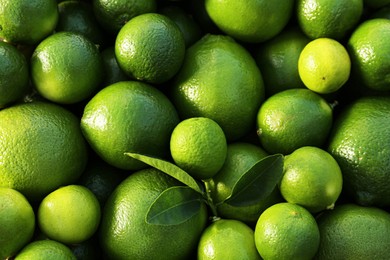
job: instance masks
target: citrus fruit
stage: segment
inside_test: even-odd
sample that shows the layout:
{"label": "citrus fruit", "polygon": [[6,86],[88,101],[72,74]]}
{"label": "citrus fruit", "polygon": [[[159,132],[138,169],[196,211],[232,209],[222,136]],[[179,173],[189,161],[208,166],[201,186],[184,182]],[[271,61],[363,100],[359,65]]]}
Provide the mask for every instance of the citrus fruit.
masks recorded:
{"label": "citrus fruit", "polygon": [[299,75],[306,87],[315,92],[322,94],[327,94],[335,92],[345,84],[349,78],[351,69],[351,63],[349,55],[347,51],[343,45],[337,41],[329,38],[317,38],[306,45],[303,49],[298,60],[298,69]]}
{"label": "citrus fruit", "polygon": [[33,45],[38,43],[54,31],[59,17],[57,5],[57,0],[0,0],[0,37],[9,42],[17,44],[22,44]]}
{"label": "citrus fruit", "polygon": [[254,240],[254,231],[248,226],[241,221],[228,219],[219,219],[210,224],[202,233],[198,246],[197,258],[198,260],[217,259],[240,259],[244,260],[261,259],[257,251]]}
{"label": "citrus fruit", "polygon": [[[26,59],[23,55],[17,48],[10,44],[0,41],[0,104],[0,108],[5,106],[19,99],[26,93],[28,89],[29,79],[29,69],[28,64]],[[16,74],[19,77],[15,77]]]}
{"label": "citrus fruit", "polygon": [[134,17],[146,13],[150,13],[155,12],[157,8],[157,4],[156,0],[144,0],[140,1],[136,0],[120,0],[116,1],[108,0],[93,0],[92,2],[95,15],[98,21],[105,30],[110,33],[114,35],[129,21]]}
{"label": "citrus fruit", "polygon": [[358,24],[363,13],[363,0],[298,0],[296,4],[296,14],[298,23],[300,27],[307,36],[313,39],[320,38],[331,38],[337,40],[345,39],[345,38],[355,27]]}
{"label": "citrus fruit", "polygon": [[194,177],[199,179],[206,180],[214,176],[222,167],[225,161],[227,150],[227,142],[223,131],[217,123],[211,119],[203,117],[193,117],[180,122],[173,130],[170,140],[170,149],[173,160],[177,165]]}
{"label": "citrus fruit", "polygon": [[151,83],[160,84],[172,78],[177,73],[181,66],[184,58],[185,48],[185,43],[183,35],[177,25],[170,19],[166,16],[155,13],[148,13],[134,17],[122,27],[117,36],[115,42],[115,52],[118,63],[126,74],[135,79]]}
{"label": "citrus fruit", "polygon": [[81,128],[86,139],[94,151],[104,160],[108,163],[114,166],[122,169],[135,170],[145,168],[145,164],[126,155],[123,153],[130,152],[135,152],[152,156],[165,158],[170,154],[169,149],[170,136],[175,126],[179,123],[179,119],[176,110],[168,98],[160,91],[156,88],[146,83],[134,81],[123,81],[111,85],[104,88],[95,95],[86,105],[81,120]]}
{"label": "citrus fruit", "polygon": [[224,164],[221,169],[212,179],[208,181],[208,188],[214,204],[216,205],[217,215],[220,217],[228,219],[235,219],[244,222],[249,225],[255,224],[259,216],[266,208],[275,203],[280,201],[280,195],[277,188],[266,198],[253,205],[247,206],[234,206],[224,202],[230,195],[235,184],[253,165],[268,155],[260,146],[245,142],[233,142],[228,144],[227,149],[227,155]]}
{"label": "citrus fruit", "polygon": [[157,12],[166,16],[172,20],[179,28],[183,35],[186,47],[190,46],[202,37],[202,30],[198,24],[193,18],[191,14],[187,12],[184,8],[172,4],[161,7]]}
{"label": "citrus fruit", "polygon": [[96,46],[86,37],[74,32],[58,32],[41,41],[34,51],[31,58],[31,78],[33,83],[40,95],[51,101],[63,104],[70,104],[78,102],[90,97],[95,91],[99,85],[102,78],[103,71],[102,60],[99,52]]}
{"label": "citrus fruit", "polygon": [[244,1],[224,0],[205,0],[205,8],[211,19],[222,31],[240,41],[257,43],[266,41],[277,35],[287,24],[292,14],[294,5],[294,1],[288,0],[281,1],[251,0]]}
{"label": "citrus fruit", "polygon": [[102,81],[100,85],[101,85],[102,88],[110,85],[117,82],[122,81],[127,81],[130,79],[120,67],[117,61],[115,54],[115,50],[114,46],[110,46],[101,51],[101,55],[103,63],[104,71],[104,76]]}
{"label": "citrus fruit", "polygon": [[180,223],[169,225],[150,223],[146,221],[146,215],[151,205],[165,190],[182,184],[168,175],[154,168],[148,168],[133,173],[120,184],[116,188],[106,203],[103,214],[100,230],[100,243],[105,254],[111,259],[188,259],[196,249],[200,237],[206,225],[208,217],[206,204],[201,203],[199,208],[188,218]]}
{"label": "citrus fruit", "polygon": [[23,247],[30,241],[33,235],[35,227],[35,215],[32,207],[25,197],[19,192],[13,189],[9,188],[0,187],[0,259],[8,259],[12,257]]}
{"label": "citrus fruit", "polygon": [[370,17],[371,18],[383,18],[390,19],[390,3],[389,1],[389,5],[383,6],[385,7],[380,8],[372,13]]}
{"label": "citrus fruit", "polygon": [[362,23],[353,31],[351,36],[348,41],[347,46],[351,59],[352,69],[352,75],[360,82],[370,89],[381,91],[390,91],[390,20],[383,18],[369,19]]}
{"label": "citrus fruit", "polygon": [[299,75],[297,66],[300,53],[310,40],[299,28],[295,27],[291,28],[289,27],[270,40],[258,45],[256,48],[254,56],[261,72],[263,77],[265,88],[267,98],[268,97],[276,93],[287,89],[296,88],[303,88],[305,87]]}
{"label": "citrus fruit", "polygon": [[72,184],[57,189],[46,196],[40,203],[37,213],[37,217],[40,230],[50,238],[57,241],[67,244],[74,244],[83,242],[90,238],[96,231],[99,225],[101,214],[99,202],[93,193],[87,187]]}
{"label": "citrus fruit", "polygon": [[389,259],[390,255],[390,214],[383,210],[373,207],[365,207],[354,204],[344,204],[338,206],[333,210],[319,216],[317,220],[320,232],[321,239],[318,251],[315,259],[369,259],[373,258],[378,259]]}
{"label": "citrus fruit", "polygon": [[56,28],[56,32],[63,31],[69,31],[79,33],[86,37],[94,43],[99,45],[103,45],[105,40],[105,36],[103,31],[100,27],[95,16],[92,8],[92,4],[88,2],[72,0],[61,1],[58,5],[59,19]]}
{"label": "citrus fruit", "polygon": [[314,213],[327,209],[333,209],[336,201],[341,193],[342,187],[342,174],[339,166],[335,159],[326,151],[316,147],[305,146],[297,149],[286,157],[284,163],[284,173],[279,187],[282,197],[288,202],[298,204],[304,207],[311,212]]}
{"label": "citrus fruit", "polygon": [[344,181],[343,190],[348,194],[359,204],[369,206],[390,206],[390,192],[388,188],[390,184],[390,164],[389,160],[390,156],[390,149],[386,144],[390,142],[390,130],[389,126],[390,114],[390,97],[362,97],[354,101],[342,109],[335,121],[329,140],[328,152],[336,159],[342,171]]}
{"label": "citrus fruit", "polygon": [[320,242],[320,234],[316,221],[309,211],[299,205],[283,202],[274,205],[266,209],[260,216],[255,228],[255,243],[258,251],[263,259],[312,259],[316,253]]}
{"label": "citrus fruit", "polygon": [[77,180],[84,170],[87,160],[87,147],[79,126],[79,119],[71,113],[58,105],[44,102],[35,101],[34,102],[15,105],[4,109],[0,111],[0,155],[0,186],[13,188],[19,191],[27,197],[27,199],[37,201],[42,199],[46,195],[60,186],[72,183]]}
{"label": "citrus fruit", "polygon": [[210,34],[203,37],[189,48],[187,49],[184,62],[178,74],[174,77],[170,91],[171,99],[175,105],[182,119],[193,117],[207,117],[217,122],[224,131],[228,141],[236,140],[245,135],[253,128],[255,124],[254,119],[264,97],[264,88],[262,76],[253,58],[247,50],[228,36],[220,35],[212,35]]}
{"label": "citrus fruit", "polygon": [[288,154],[303,146],[322,146],[325,142],[332,125],[333,116],[331,107],[324,98],[308,89],[289,89],[275,94],[268,98],[261,106],[258,112],[257,119],[257,131],[261,144],[266,151],[271,154],[276,153]]}
{"label": "citrus fruit", "polygon": [[57,260],[76,260],[76,257],[68,247],[61,243],[54,240],[37,240],[39,241],[34,241],[25,246],[17,255],[14,260],[26,260],[34,259]]}

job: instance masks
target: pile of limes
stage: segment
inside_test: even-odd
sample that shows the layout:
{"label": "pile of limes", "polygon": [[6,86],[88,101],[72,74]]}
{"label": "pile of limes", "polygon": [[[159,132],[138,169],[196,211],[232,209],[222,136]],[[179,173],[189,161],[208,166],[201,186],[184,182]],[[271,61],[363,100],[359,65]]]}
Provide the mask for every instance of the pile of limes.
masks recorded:
{"label": "pile of limes", "polygon": [[390,259],[390,0],[75,0],[0,0],[0,259],[347,259]]}

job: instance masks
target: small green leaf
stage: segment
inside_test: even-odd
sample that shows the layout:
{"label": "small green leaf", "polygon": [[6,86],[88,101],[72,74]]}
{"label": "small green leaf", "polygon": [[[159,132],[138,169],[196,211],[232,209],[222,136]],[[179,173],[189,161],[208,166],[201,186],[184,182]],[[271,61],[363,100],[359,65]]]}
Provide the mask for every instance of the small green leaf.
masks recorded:
{"label": "small green leaf", "polygon": [[153,157],[136,153],[130,153],[125,153],[125,155],[127,155],[131,157],[141,161],[157,169],[158,169],[174,178],[198,192],[202,194],[203,194],[203,190],[202,187],[193,177],[176,165],[168,161]]}
{"label": "small green leaf", "polygon": [[234,206],[247,206],[252,205],[268,197],[281,179],[283,172],[284,157],[280,154],[274,154],[266,157],[256,163],[246,172],[242,176],[236,183],[232,190],[232,193],[224,202]]}
{"label": "small green leaf", "polygon": [[199,212],[201,206],[204,202],[202,196],[189,187],[187,186],[175,186],[167,189],[162,192],[151,205],[146,215],[146,222],[150,224],[161,225],[175,225],[180,224],[186,221]]}

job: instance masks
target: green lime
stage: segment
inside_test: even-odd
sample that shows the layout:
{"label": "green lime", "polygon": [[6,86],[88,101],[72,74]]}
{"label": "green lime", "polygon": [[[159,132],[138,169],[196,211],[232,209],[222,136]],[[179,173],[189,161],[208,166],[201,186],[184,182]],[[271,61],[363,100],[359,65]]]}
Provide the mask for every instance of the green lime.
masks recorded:
{"label": "green lime", "polygon": [[331,107],[324,98],[308,89],[289,89],[275,94],[267,99],[259,109],[257,117],[257,131],[261,144],[265,150],[271,154],[276,153],[288,154],[303,146],[315,146],[319,147],[324,145],[332,125],[333,116]]}
{"label": "green lime", "polygon": [[15,260],[28,260],[35,259],[56,260],[76,260],[76,257],[70,249],[70,248],[59,242],[52,240],[41,240],[37,241],[34,241],[26,246],[16,255]]}
{"label": "green lime", "polygon": [[390,214],[383,210],[373,207],[365,207],[354,204],[344,204],[337,206],[334,210],[329,211],[322,215],[317,219],[320,232],[321,239],[318,251],[315,259],[373,259],[390,259]]}
{"label": "green lime", "polygon": [[35,101],[35,102],[20,104],[0,110],[0,155],[0,186],[13,188],[21,192],[31,201],[39,201],[46,195],[60,186],[70,184],[76,181],[83,172],[87,162],[87,146],[80,130],[79,120],[75,115],[58,105],[50,103]]}
{"label": "green lime", "polygon": [[217,122],[224,131],[228,141],[236,140],[245,135],[253,128],[255,124],[254,119],[264,97],[264,87],[261,74],[253,58],[247,50],[228,36],[210,34],[203,37],[193,45],[187,49],[184,63],[178,74],[174,77],[171,90],[171,99],[175,105],[182,119],[193,117],[207,117]]}
{"label": "green lime", "polygon": [[134,81],[123,81],[111,85],[104,88],[95,95],[86,105],[81,120],[81,128],[86,139],[89,143],[92,149],[104,160],[108,163],[118,168],[132,170],[137,170],[145,167],[145,164],[124,154],[127,152],[135,152],[157,157],[166,158],[170,155],[169,148],[170,136],[175,126],[180,122],[175,108],[168,98],[160,91],[156,88],[146,83]]}
{"label": "green lime", "polygon": [[201,204],[199,210],[186,220],[177,224],[169,225],[163,225],[150,223],[146,221],[146,215],[151,205],[161,194],[165,190],[182,184],[175,179],[164,173],[153,168],[148,168],[133,173],[120,184],[117,187],[111,195],[107,202],[103,212],[103,216],[100,228],[100,243],[104,252],[109,259],[189,259],[196,250],[198,242],[205,227],[208,219],[207,208],[204,203]]}
{"label": "green lime", "polygon": [[0,259],[10,259],[32,239],[35,228],[35,215],[32,207],[24,195],[14,189],[8,188],[0,187]]}
{"label": "green lime", "polygon": [[255,241],[257,249],[263,259],[273,259],[277,260],[288,259],[312,259],[316,253],[320,242],[320,233],[315,218],[304,208],[298,205],[284,202],[276,204],[266,209],[260,216],[255,228]]}
{"label": "green lime", "polygon": [[219,219],[210,224],[203,232],[198,245],[197,256],[197,260],[227,259],[256,260],[261,258],[256,248],[254,238],[254,232],[251,228],[241,221],[229,219]]}
{"label": "green lime", "polygon": [[101,55],[103,63],[104,71],[104,76],[102,81],[100,85],[103,88],[112,84],[115,83],[122,81],[127,81],[130,79],[129,78],[126,74],[120,67],[117,61],[115,54],[115,48],[114,46],[110,46],[101,51]]}
{"label": "green lime", "polygon": [[115,42],[115,53],[120,66],[126,74],[135,79],[151,83],[159,84],[168,81],[177,73],[181,66],[184,58],[185,50],[185,43],[183,35],[178,26],[168,17],[157,13],[146,13],[133,18],[123,26],[117,35]]}
{"label": "green lime", "polygon": [[194,118],[190,118],[180,122],[173,130],[170,140],[170,149],[173,160],[177,165],[194,177],[202,180],[206,180],[214,176],[222,167],[225,161],[227,150],[227,142],[223,131],[217,123],[211,119],[203,117],[198,117]]}

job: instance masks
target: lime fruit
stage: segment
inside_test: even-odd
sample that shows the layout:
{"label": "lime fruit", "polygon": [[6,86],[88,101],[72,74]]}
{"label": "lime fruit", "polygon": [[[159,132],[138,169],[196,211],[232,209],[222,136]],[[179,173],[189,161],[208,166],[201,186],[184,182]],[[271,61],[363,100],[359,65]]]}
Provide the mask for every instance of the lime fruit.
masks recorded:
{"label": "lime fruit", "polygon": [[[27,92],[29,84],[29,67],[26,59],[24,56],[17,48],[10,44],[0,41],[0,104],[0,108],[8,105],[16,101],[21,98]],[[16,78],[15,75],[19,75]]]}
{"label": "lime fruit", "polygon": [[322,94],[327,94],[335,92],[345,84],[349,78],[351,69],[351,61],[348,52],[342,44],[335,40],[328,38],[318,38],[308,43],[303,49],[299,57],[298,66],[299,75],[306,87],[315,92]]}
{"label": "lime fruit", "polygon": [[225,161],[227,150],[227,142],[223,131],[217,123],[211,119],[203,117],[196,117],[181,121],[173,130],[170,140],[170,149],[173,160],[178,166],[187,172],[193,177],[202,180],[206,180],[214,176],[222,167]]}
{"label": "lime fruit", "polygon": [[114,46],[110,46],[102,50],[101,54],[104,70],[104,75],[103,79],[101,83],[101,88],[103,88],[117,82],[130,80],[128,76],[126,74],[120,67],[117,61],[115,54],[115,50]]}
{"label": "lime fruit", "polygon": [[369,19],[362,23],[353,31],[351,36],[348,41],[347,46],[351,59],[352,69],[352,74],[355,79],[370,89],[380,91],[390,91],[390,20],[383,18]]}
{"label": "lime fruit", "polygon": [[365,207],[354,204],[344,204],[338,206],[333,210],[319,216],[317,220],[320,232],[321,239],[318,251],[315,259],[386,259],[390,259],[390,214],[383,210],[373,207]]}
{"label": "lime fruit", "polygon": [[99,52],[96,46],[86,37],[74,32],[58,32],[48,37],[41,42],[34,51],[31,58],[31,78],[33,83],[40,95],[51,101],[63,104],[70,104],[82,101],[94,94],[101,81],[103,72],[102,60]]}
{"label": "lime fruit", "polygon": [[171,99],[175,105],[182,119],[193,117],[207,117],[215,121],[220,125],[224,132],[228,141],[236,140],[245,135],[254,127],[256,114],[264,97],[264,87],[262,77],[254,59],[247,50],[228,36],[210,34],[203,37],[189,48],[187,49],[184,62],[182,68],[174,78],[172,84],[171,93]]}
{"label": "lime fruit", "polygon": [[59,242],[52,240],[37,240],[39,241],[34,241],[30,243],[26,246],[19,252],[15,258],[15,260],[28,260],[34,259],[57,260],[76,260],[77,258],[69,248],[63,244]]}
{"label": "lime fruit", "polygon": [[304,207],[311,212],[314,213],[327,209],[333,209],[336,202],[342,190],[342,175],[340,167],[334,158],[326,151],[316,147],[305,146],[297,149],[286,157],[284,163],[284,173],[279,187],[282,197],[288,202],[298,204]]}
{"label": "lime fruit", "polygon": [[108,200],[104,209],[100,230],[100,238],[102,249],[109,259],[188,259],[193,254],[197,247],[198,242],[207,222],[208,217],[206,205],[202,202],[198,210],[190,217],[180,223],[169,225],[162,225],[146,222],[146,216],[152,204],[165,190],[182,184],[168,175],[154,168],[148,168],[133,173],[120,184],[116,188]]}
{"label": "lime fruit", "polygon": [[38,43],[54,31],[58,21],[59,15],[56,0],[0,0],[0,38],[3,38],[5,41],[17,44],[21,44],[34,45]]}
{"label": "lime fruit", "polygon": [[285,202],[276,204],[266,209],[260,216],[255,228],[255,243],[258,251],[263,259],[302,259],[312,259],[316,253],[320,242],[320,233],[315,218],[304,208],[298,205]]}
{"label": "lime fruit", "polygon": [[298,23],[300,27],[307,36],[313,39],[320,38],[331,38],[337,40],[343,40],[355,27],[358,24],[363,13],[363,0],[296,0],[296,14]]}
{"label": "lime fruit", "polygon": [[205,8],[211,19],[223,32],[241,41],[254,43],[263,42],[270,39],[278,34],[287,24],[293,12],[294,1],[288,0],[277,1],[257,0],[238,1],[230,0],[205,0]]}
{"label": "lime fruit", "polygon": [[306,88],[299,75],[297,66],[300,53],[310,40],[299,28],[294,27],[292,28],[287,28],[271,39],[256,47],[254,56],[261,72],[263,77],[265,88],[267,98],[268,97],[276,93],[287,89],[296,88]]}
{"label": "lime fruit", "polygon": [[170,19],[166,16],[155,13],[146,13],[133,18],[122,27],[117,36],[115,42],[115,53],[120,66],[126,74],[135,79],[150,83],[159,84],[165,82],[173,77],[177,73],[181,66],[184,58],[185,50],[185,43],[183,35],[177,25]]}
{"label": "lime fruit", "polygon": [[58,105],[44,102],[35,101],[34,102],[15,105],[4,109],[0,111],[0,155],[0,186],[13,188],[21,192],[30,200],[39,201],[46,195],[60,186],[69,184],[75,182],[80,176],[84,170],[87,160],[87,146],[80,130],[79,119],[73,114]]}
{"label": "lime fruit", "polygon": [[208,181],[208,186],[210,194],[217,211],[217,216],[227,219],[235,219],[243,222],[249,225],[254,225],[263,211],[270,206],[281,201],[281,197],[277,188],[266,198],[253,205],[245,206],[234,206],[224,202],[230,195],[236,182],[256,163],[269,155],[260,146],[245,142],[234,142],[228,144],[225,162],[221,169],[212,179]]}
{"label": "lime fruit", "polygon": [[169,149],[170,136],[175,126],[180,122],[176,111],[173,105],[167,97],[160,91],[156,88],[146,83],[134,81],[123,81],[111,85],[104,88],[95,95],[86,105],[81,120],[81,128],[86,139],[94,151],[104,160],[108,163],[114,166],[122,169],[135,170],[145,168],[145,164],[126,155],[123,153],[130,152],[135,152],[152,156],[165,158],[170,154]]}
{"label": "lime fruit", "polygon": [[331,107],[324,98],[308,89],[289,89],[275,94],[267,99],[261,106],[258,112],[257,119],[257,132],[262,146],[267,152],[272,154],[277,153],[288,154],[303,146],[314,146],[321,147],[325,142],[332,125],[333,116]]}
{"label": "lime fruit", "polygon": [[24,195],[14,189],[8,188],[0,187],[0,259],[9,259],[12,257],[30,241],[34,233],[35,227],[35,215],[32,207]]}
{"label": "lime fruit", "polygon": [[109,0],[92,0],[93,8],[96,17],[98,21],[105,30],[111,34],[116,35],[123,26],[129,21],[136,16],[146,13],[151,13],[155,12],[157,8],[157,4],[156,0],[119,0],[115,1]]}
{"label": "lime fruit", "polygon": [[64,186],[48,194],[40,203],[37,213],[37,217],[40,230],[51,239],[67,244],[74,244],[83,242],[90,238],[96,231],[99,225],[101,214],[99,202],[93,193],[85,186],[71,184],[73,185]]}
{"label": "lime fruit", "polygon": [[390,114],[390,97],[363,97],[354,101],[342,110],[336,119],[329,140],[328,152],[336,159],[342,171],[344,181],[343,190],[348,194],[359,204],[367,206],[390,206],[390,180],[389,176],[390,172],[390,149],[386,144],[390,142],[390,130],[389,126]]}
{"label": "lime fruit", "polygon": [[252,260],[261,259],[255,245],[254,236],[254,230],[241,221],[229,219],[219,219],[210,224],[202,233],[198,246],[197,259],[200,260],[223,259],[233,259]]}

